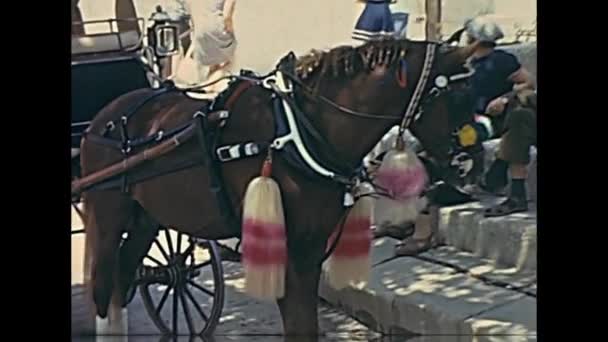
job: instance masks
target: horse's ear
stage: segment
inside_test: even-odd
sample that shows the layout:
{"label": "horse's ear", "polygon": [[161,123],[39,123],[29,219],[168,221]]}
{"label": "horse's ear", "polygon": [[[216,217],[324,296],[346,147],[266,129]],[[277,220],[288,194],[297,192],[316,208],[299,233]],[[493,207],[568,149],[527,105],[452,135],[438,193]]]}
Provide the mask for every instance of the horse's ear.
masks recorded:
{"label": "horse's ear", "polygon": [[458,49],[460,50],[458,53],[461,57],[463,61],[466,61],[475,51],[479,46],[480,42],[481,41],[476,41],[472,43]]}
{"label": "horse's ear", "polygon": [[479,47],[479,42],[477,41],[473,43],[466,46],[457,48],[448,54],[449,61],[451,65],[459,66],[465,64],[467,60],[475,51]]}
{"label": "horse's ear", "polygon": [[285,70],[293,74],[293,69],[295,69],[296,59],[297,59],[295,53],[291,51],[279,61],[276,67],[280,70]]}
{"label": "horse's ear", "polygon": [[461,38],[462,35],[465,30],[465,28],[463,27],[451,35],[444,43],[445,44],[450,45],[455,42],[457,43],[460,42]]}

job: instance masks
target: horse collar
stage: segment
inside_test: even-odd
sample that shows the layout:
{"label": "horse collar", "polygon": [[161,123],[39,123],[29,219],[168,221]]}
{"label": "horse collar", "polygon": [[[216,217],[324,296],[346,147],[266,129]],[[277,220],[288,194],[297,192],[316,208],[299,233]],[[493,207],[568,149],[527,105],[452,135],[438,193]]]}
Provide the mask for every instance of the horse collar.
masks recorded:
{"label": "horse collar", "polygon": [[[300,133],[300,129],[297,122],[291,105],[287,102],[285,98],[281,98],[281,111],[286,120],[287,133],[274,139],[270,147],[275,150],[282,150],[289,142],[293,143],[295,149],[306,165],[309,168],[319,175],[342,183],[349,184],[349,177],[345,175],[340,175],[338,172],[330,170],[321,164],[313,157],[313,153],[307,147]],[[273,91],[280,96],[284,96],[293,92],[293,86],[286,80],[281,71],[277,71],[274,75],[267,77],[262,83],[263,86]]]}

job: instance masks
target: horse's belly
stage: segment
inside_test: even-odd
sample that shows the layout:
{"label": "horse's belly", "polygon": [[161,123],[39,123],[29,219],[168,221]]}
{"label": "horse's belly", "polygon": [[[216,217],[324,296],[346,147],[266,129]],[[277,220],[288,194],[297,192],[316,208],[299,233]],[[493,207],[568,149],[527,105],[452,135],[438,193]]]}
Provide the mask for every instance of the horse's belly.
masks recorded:
{"label": "horse's belly", "polygon": [[214,195],[210,191],[207,174],[201,166],[172,174],[154,178],[133,186],[133,196],[151,216],[163,226],[172,228],[197,237],[208,239],[220,239],[233,237],[237,235],[238,231],[228,225],[222,217]]}

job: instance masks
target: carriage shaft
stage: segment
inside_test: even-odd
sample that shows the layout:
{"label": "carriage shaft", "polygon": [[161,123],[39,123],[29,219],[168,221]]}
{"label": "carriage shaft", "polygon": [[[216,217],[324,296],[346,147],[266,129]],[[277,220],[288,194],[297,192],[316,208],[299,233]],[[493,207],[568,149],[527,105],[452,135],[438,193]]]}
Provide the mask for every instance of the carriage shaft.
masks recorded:
{"label": "carriage shaft", "polygon": [[121,174],[137,166],[146,161],[154,159],[166,154],[176,148],[181,144],[193,136],[195,132],[195,125],[190,125],[183,131],[172,138],[160,143],[156,146],[146,149],[117,163],[111,165],[84,177],[72,182],[71,187],[71,192],[72,196],[76,196],[90,187],[100,182]]}

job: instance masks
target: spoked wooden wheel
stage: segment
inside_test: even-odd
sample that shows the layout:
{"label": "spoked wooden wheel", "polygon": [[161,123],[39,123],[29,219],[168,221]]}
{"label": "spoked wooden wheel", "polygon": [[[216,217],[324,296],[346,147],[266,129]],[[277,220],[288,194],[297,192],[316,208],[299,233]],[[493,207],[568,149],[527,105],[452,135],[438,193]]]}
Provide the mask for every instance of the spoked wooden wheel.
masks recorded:
{"label": "spoked wooden wheel", "polygon": [[219,320],[224,302],[224,288],[223,271],[218,248],[215,242],[191,238],[181,233],[164,229],[159,234],[138,272],[137,281],[143,301],[146,310],[155,324],[164,335],[209,335],[213,333]]}

